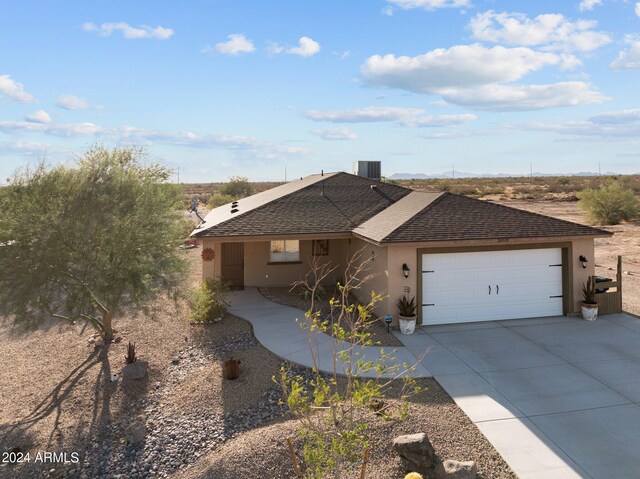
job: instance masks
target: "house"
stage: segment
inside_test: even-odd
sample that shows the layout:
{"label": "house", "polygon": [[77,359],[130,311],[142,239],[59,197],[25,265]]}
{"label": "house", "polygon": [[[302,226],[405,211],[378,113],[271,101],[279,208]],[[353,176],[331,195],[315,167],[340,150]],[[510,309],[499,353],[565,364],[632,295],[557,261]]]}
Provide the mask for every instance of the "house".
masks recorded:
{"label": "house", "polygon": [[419,324],[437,324],[578,314],[580,310],[582,284],[594,273],[594,238],[612,235],[607,231],[450,193],[422,192],[356,175],[339,172],[312,175],[214,209],[191,235],[203,243],[203,278],[220,278],[238,287],[265,287],[288,286],[308,273],[313,258],[342,266],[357,250],[370,259],[374,278],[361,293],[365,299],[373,289],[386,296],[375,311],[377,315],[396,314],[395,302],[404,295],[417,297]]}

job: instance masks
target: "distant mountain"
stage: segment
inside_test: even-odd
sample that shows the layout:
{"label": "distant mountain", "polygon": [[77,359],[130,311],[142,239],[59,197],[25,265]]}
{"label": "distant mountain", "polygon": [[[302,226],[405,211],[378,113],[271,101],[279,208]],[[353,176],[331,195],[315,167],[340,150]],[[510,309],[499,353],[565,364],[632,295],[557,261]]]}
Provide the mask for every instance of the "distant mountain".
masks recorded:
{"label": "distant mountain", "polygon": [[[489,173],[473,173],[454,170],[455,178],[497,178],[520,177],[527,177],[531,175],[535,177],[573,176],[598,176],[599,174],[595,172],[579,172],[567,174],[555,174],[550,173],[534,172],[531,174],[524,174],[518,175],[502,173],[493,174]],[[416,173],[395,173],[387,178],[394,180],[417,179],[452,179],[452,171],[444,171],[446,172],[432,174]],[[605,172],[601,175],[608,176],[614,176],[618,174],[614,172]]]}

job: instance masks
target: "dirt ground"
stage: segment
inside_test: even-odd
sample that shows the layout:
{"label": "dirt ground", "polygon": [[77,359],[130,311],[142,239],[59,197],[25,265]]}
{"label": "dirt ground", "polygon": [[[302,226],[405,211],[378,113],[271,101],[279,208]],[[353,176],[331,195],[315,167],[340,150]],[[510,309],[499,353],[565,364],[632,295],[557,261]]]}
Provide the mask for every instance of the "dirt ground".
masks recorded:
{"label": "dirt ground", "polygon": [[[623,273],[622,280],[623,302],[623,309],[633,314],[640,316],[640,221],[636,221],[613,226],[599,227],[615,234],[610,238],[599,238],[595,240],[595,274],[615,279],[618,254],[623,256]],[[577,201],[540,201],[518,200],[503,200],[498,203],[570,221],[587,224],[584,213],[577,206]]]}

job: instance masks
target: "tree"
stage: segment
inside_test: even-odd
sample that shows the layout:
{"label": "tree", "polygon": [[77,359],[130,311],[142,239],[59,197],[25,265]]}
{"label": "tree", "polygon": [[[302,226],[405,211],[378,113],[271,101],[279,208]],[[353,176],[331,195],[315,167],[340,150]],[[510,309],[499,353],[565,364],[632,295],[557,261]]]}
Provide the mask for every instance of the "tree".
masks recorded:
{"label": "tree", "polygon": [[51,168],[42,163],[34,170],[18,170],[10,180],[6,193],[0,199],[0,277],[0,301],[17,322],[36,324],[48,316],[69,322],[86,321],[108,341],[114,337],[113,321],[127,305],[141,309],[162,291],[175,291],[184,275],[185,266],[176,245],[184,236],[184,221],[180,213],[181,195],[180,188],[167,182],[172,172],[164,166],[144,163],[145,151],[138,148],[116,148],[111,150],[100,146],[91,147],[73,166],[63,165]]}
{"label": "tree", "polygon": [[[374,345],[370,331],[374,307],[384,298],[372,291],[368,303],[353,301],[352,292],[362,288],[372,277],[367,271],[371,262],[359,252],[350,258],[343,274],[343,281],[336,285],[337,292],[329,301],[329,313],[325,314],[317,304],[318,290],[337,269],[329,264],[314,263],[307,277],[294,285],[307,288],[312,303],[300,325],[309,331],[309,346],[313,360],[312,380],[293,375],[283,367],[278,381],[289,409],[301,424],[300,434],[303,441],[304,477],[316,479],[330,477],[340,479],[349,468],[360,463],[362,478],[365,470],[370,440],[367,431],[373,416],[382,416],[388,419],[405,419],[409,413],[408,398],[421,390],[409,374],[416,366],[395,364],[392,356],[382,350],[378,358],[364,358],[360,352],[363,346]],[[314,334],[318,331],[333,335],[333,366],[330,375],[319,371],[318,344]],[[393,401],[386,396],[389,390],[398,385],[396,381],[401,381],[399,398]]]}
{"label": "tree", "polygon": [[640,201],[636,198],[633,190],[622,186],[619,182],[613,181],[605,185],[603,185],[598,189],[592,189],[590,188],[578,193],[579,202],[578,204],[587,214],[589,220],[594,224],[611,225],[620,223],[622,221],[628,221],[636,219],[640,213]]}
{"label": "tree", "polygon": [[222,185],[219,190],[219,194],[226,195],[233,197],[235,199],[239,199],[251,195],[253,190],[251,185],[246,177],[237,176],[233,176],[229,178],[229,182]]}

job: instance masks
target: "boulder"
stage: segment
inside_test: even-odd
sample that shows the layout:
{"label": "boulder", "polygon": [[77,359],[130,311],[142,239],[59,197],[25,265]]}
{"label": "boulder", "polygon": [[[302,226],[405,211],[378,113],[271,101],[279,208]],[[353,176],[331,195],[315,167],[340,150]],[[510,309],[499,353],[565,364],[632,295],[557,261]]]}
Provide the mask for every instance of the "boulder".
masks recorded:
{"label": "boulder", "polygon": [[128,379],[140,380],[146,376],[148,365],[148,363],[144,361],[135,361],[135,362],[125,365],[122,372],[123,378]]}
{"label": "boulder", "polygon": [[421,474],[426,478],[431,478],[434,470],[434,460],[435,452],[425,432],[416,434],[406,435],[396,437],[393,441],[393,447],[395,451],[400,457],[403,466],[406,472],[416,472]]}
{"label": "boulder", "polygon": [[472,461],[461,462],[453,460],[446,460],[437,467],[437,471],[435,475],[435,479],[476,479],[477,475],[477,470],[476,463]]}
{"label": "boulder", "polygon": [[133,445],[137,444],[141,442],[145,439],[146,435],[146,426],[144,422],[140,420],[136,420],[125,429],[125,435],[128,443]]}

